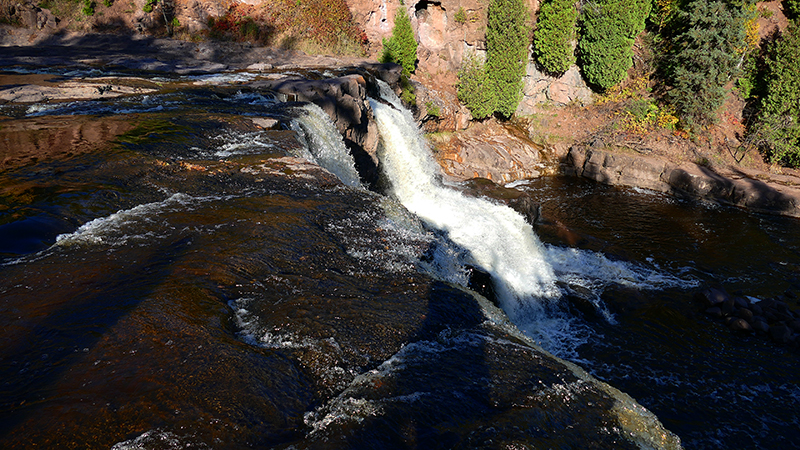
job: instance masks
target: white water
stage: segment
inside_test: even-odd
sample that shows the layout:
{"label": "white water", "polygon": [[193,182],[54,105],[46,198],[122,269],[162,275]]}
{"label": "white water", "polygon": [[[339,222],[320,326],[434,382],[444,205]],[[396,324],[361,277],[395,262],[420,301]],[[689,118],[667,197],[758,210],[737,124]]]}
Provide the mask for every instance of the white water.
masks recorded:
{"label": "white water", "polygon": [[432,227],[445,231],[450,239],[468,250],[476,264],[494,276],[502,304],[513,309],[515,301],[521,298],[552,298],[560,295],[552,267],[544,258],[544,249],[530,226],[523,217],[508,207],[482,199],[468,197],[437,182],[438,167],[431,157],[425,141],[407,110],[399,111],[393,107],[374,100],[371,103],[381,135],[381,147],[379,154],[385,172],[392,184],[392,193],[411,211],[418,215]]}
{"label": "white water", "polygon": [[599,296],[607,286],[613,284],[630,286],[642,289],[651,289],[684,284],[684,280],[635,264],[610,260],[600,253],[542,244],[531,227],[520,214],[508,207],[488,200],[465,196],[438,181],[440,168],[432,157],[427,144],[411,115],[388,87],[380,91],[386,103],[370,100],[381,136],[379,155],[384,172],[391,182],[393,195],[407,208],[416,214],[431,227],[444,231],[448,238],[466,250],[475,264],[491,274],[501,306],[518,327],[550,351],[561,356],[575,357],[574,348],[587,339],[589,331],[555,305],[563,293],[578,286],[582,296],[588,294],[600,313],[613,323],[614,319],[602,303]]}
{"label": "white water", "polygon": [[345,146],[341,135],[335,127],[326,113],[318,106],[314,104],[308,104],[298,109],[302,113],[291,122],[291,127],[304,142],[303,151],[299,156],[317,164],[333,173],[344,183],[353,187],[362,187],[358,173],[355,168],[355,162]]}
{"label": "white water", "polygon": [[[532,228],[519,213],[504,205],[485,199],[469,197],[439,182],[440,170],[412,116],[387,85],[381,84],[382,101],[370,100],[381,137],[378,154],[384,174],[390,182],[393,197],[432,229],[440,230],[450,242],[433,245],[433,260],[418,263],[421,269],[440,279],[464,285],[467,281],[464,264],[473,264],[491,274],[500,305],[516,326],[550,352],[562,357],[577,358],[575,347],[587,341],[591,332],[575,318],[565,313],[558,301],[567,290],[587,298],[609,322],[614,322],[613,315],[607,311],[599,296],[611,283],[643,289],[654,289],[684,284],[684,280],[636,264],[609,260],[601,253],[542,244]],[[291,125],[305,143],[301,156],[334,173],[348,186],[362,187],[352,158],[330,118],[316,105],[302,106],[302,113]],[[435,239],[419,230],[415,230],[418,239]],[[353,256],[362,256],[355,248]]]}

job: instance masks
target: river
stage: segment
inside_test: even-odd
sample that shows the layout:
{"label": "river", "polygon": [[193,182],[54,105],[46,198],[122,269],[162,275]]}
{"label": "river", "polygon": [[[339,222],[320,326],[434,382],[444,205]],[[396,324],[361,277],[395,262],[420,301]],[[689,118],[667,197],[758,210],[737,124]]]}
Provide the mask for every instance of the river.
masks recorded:
{"label": "river", "polygon": [[[278,102],[271,94],[238,85],[251,75],[154,79],[167,87],[157,93],[106,100],[3,107],[3,138],[37,153],[6,158],[0,177],[0,318],[3,332],[0,442],[4,448],[54,447],[82,448],[677,448],[679,440],[685,448],[790,448],[797,442],[799,389],[797,353],[759,336],[735,335],[704,315],[691,298],[700,287],[717,283],[759,298],[800,290],[800,240],[794,220],[672,198],[648,191],[614,188],[570,178],[548,177],[513,184],[540,202],[544,221],[532,226],[512,210],[493,201],[462,195],[462,186],[442,184],[424,139],[408,114],[391,96],[371,100],[382,138],[379,154],[387,188],[382,194],[365,190],[340,139],[319,108]],[[499,308],[465,290],[472,265],[492,275]],[[255,125],[265,116],[287,124],[282,130],[265,130]]]}

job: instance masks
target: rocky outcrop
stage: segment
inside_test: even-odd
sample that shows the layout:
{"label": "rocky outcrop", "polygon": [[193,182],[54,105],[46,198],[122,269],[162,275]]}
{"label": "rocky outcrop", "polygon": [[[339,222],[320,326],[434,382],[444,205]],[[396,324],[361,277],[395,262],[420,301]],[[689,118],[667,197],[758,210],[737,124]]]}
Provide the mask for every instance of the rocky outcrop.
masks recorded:
{"label": "rocky outcrop", "polygon": [[[800,344],[800,315],[798,311],[798,293],[792,289],[786,290],[784,294],[771,298],[761,299],[741,294],[737,295],[730,295],[722,287],[709,287],[695,294],[695,300],[707,316],[720,322],[735,333],[752,333],[771,339],[774,343],[797,348]],[[794,287],[800,286],[796,280],[791,280]]]}
{"label": "rocky outcrop", "polygon": [[800,217],[800,187],[796,179],[774,175],[766,172],[744,169],[716,169],[691,163],[676,163],[635,154],[629,154],[589,148],[573,147],[566,156],[563,171],[567,174],[580,176],[611,185],[639,187],[686,197],[705,199],[758,211],[796,217]]}
{"label": "rocky outcrop", "polygon": [[377,151],[379,135],[371,106],[368,97],[378,97],[379,88],[376,79],[380,79],[394,87],[399,82],[401,66],[394,64],[364,64],[357,68],[345,69],[342,76],[317,80],[301,77],[282,77],[250,83],[252,87],[274,91],[283,101],[294,102],[310,102],[318,105],[329,115],[353,155],[361,175],[370,185],[378,178],[378,166]]}
{"label": "rocky outcrop", "polygon": [[551,77],[539,71],[535,62],[529,62],[524,79],[523,98],[517,110],[517,115],[527,115],[536,112],[536,107],[545,103],[560,106],[576,103],[582,105],[586,105],[592,103],[592,92],[583,79],[578,67],[574,65],[560,77]]}
{"label": "rocky outcrop", "polygon": [[18,24],[29,29],[47,32],[52,32],[57,29],[59,21],[49,9],[43,9],[39,7],[31,1],[26,1],[9,5],[5,13],[10,23]]}
{"label": "rocky outcrop", "polygon": [[446,175],[459,180],[481,177],[500,183],[504,183],[520,179],[538,177],[545,168],[542,157],[542,147],[532,142],[524,132],[518,129],[512,124],[491,121],[483,123],[476,123],[462,133],[433,137],[438,151],[437,157]]}

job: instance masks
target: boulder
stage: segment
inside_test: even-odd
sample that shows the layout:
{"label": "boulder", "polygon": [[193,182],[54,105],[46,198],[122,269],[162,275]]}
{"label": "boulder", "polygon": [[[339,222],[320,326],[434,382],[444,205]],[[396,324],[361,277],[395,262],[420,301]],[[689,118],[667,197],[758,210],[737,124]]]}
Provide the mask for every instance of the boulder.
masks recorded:
{"label": "boulder", "polygon": [[731,321],[729,327],[732,331],[749,333],[754,331],[749,323],[743,319],[738,318]]}
{"label": "boulder", "polygon": [[752,323],[752,327],[756,332],[763,333],[765,334],[769,332],[770,327],[767,323],[763,318],[754,318],[753,322]]}
{"label": "boulder", "polygon": [[527,64],[526,74],[523,80],[523,98],[515,114],[522,115],[529,115],[537,112],[540,105],[545,104],[551,104],[557,106],[563,106],[575,103],[582,105],[592,104],[592,92],[583,79],[577,66],[573,65],[568,71],[558,77],[552,77],[541,72],[534,61]]}
{"label": "boulder", "polygon": [[523,132],[512,124],[490,121],[482,123],[474,123],[466,130],[457,134],[436,138],[435,143],[437,151],[435,156],[447,176],[454,180],[462,181],[477,177],[486,178],[498,183],[506,183],[522,179],[539,177],[543,165],[542,146],[535,143]]}
{"label": "boulder", "polygon": [[728,295],[722,290],[714,288],[708,288],[704,290],[695,294],[695,299],[708,307],[719,306],[727,300],[729,300]]}
{"label": "boulder", "polygon": [[737,317],[738,317],[749,322],[753,319],[754,315],[752,311],[750,309],[746,308],[738,308],[736,312]]}
{"label": "boulder", "polygon": [[769,334],[773,341],[780,344],[785,344],[789,343],[792,339],[792,332],[785,324],[779,324],[769,327]]}

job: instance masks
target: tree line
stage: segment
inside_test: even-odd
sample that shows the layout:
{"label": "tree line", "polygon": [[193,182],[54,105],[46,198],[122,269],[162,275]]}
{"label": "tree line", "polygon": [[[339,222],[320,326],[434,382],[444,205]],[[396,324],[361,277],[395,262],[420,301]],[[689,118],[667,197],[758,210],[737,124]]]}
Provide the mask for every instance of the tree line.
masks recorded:
{"label": "tree line", "polygon": [[[759,42],[757,20],[759,13],[753,0],[543,0],[534,26],[527,23],[529,15],[523,0],[490,0],[487,12],[486,39],[487,48],[485,59],[467,55],[460,70],[457,88],[459,101],[468,107],[476,120],[490,117],[511,118],[522,98],[522,87],[529,55],[545,73],[558,76],[577,63],[588,85],[598,92],[605,92],[626,80],[634,59],[634,45],[638,36],[649,37],[641,41],[653,56],[653,77],[657,85],[654,89],[656,100],[665,107],[671,108],[680,119],[679,126],[689,133],[700,133],[718,121],[720,108],[733,88],[747,101],[747,143],[758,147],[772,163],[800,166],[800,60],[800,39],[797,21],[800,14],[800,0],[785,0],[784,8],[792,22],[787,29]],[[406,74],[412,73],[416,59],[416,44],[406,12],[400,7],[395,34],[384,45],[384,60],[400,61]]]}

